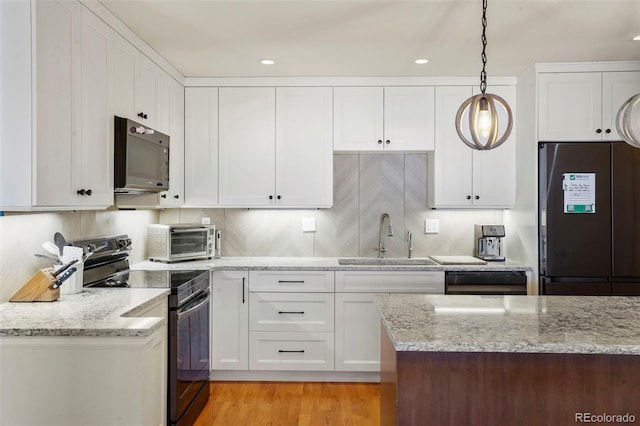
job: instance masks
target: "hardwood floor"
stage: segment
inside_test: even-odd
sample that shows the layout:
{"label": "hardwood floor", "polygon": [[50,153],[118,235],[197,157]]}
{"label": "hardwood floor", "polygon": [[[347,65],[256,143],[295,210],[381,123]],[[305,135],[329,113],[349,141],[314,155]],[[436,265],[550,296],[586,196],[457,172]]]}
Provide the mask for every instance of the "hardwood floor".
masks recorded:
{"label": "hardwood floor", "polygon": [[210,382],[211,397],[196,422],[194,426],[247,426],[251,425],[272,426],[313,426],[317,425],[334,426],[378,426],[380,422],[380,385],[376,383],[327,383],[305,382]]}

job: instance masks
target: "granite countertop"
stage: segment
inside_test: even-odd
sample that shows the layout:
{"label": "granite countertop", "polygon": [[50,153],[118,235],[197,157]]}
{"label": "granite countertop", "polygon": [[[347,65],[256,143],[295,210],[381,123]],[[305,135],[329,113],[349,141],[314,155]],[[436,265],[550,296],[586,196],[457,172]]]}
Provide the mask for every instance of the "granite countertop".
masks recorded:
{"label": "granite countertop", "polygon": [[338,257],[223,257],[218,259],[191,261],[166,264],[161,262],[145,261],[132,265],[130,269],[151,270],[200,269],[221,270],[238,270],[243,269],[266,270],[324,270],[328,271],[353,270],[369,270],[392,271],[396,270],[409,271],[455,271],[476,270],[499,271],[524,271],[531,270],[531,267],[513,261],[497,262],[489,262],[485,265],[395,265],[342,265],[338,263]]}
{"label": "granite countertop", "polygon": [[9,336],[87,336],[110,337],[116,336],[131,337],[148,337],[165,324],[164,318],[152,317],[135,317],[138,312],[168,296],[169,289],[85,289],[81,293],[70,295],[62,295],[56,302],[8,303],[0,304],[0,337]]}
{"label": "granite countertop", "polygon": [[[85,288],[83,292],[73,295],[63,295],[56,302],[8,303],[0,304],[0,336],[149,336],[164,324],[164,320],[160,318],[135,317],[136,312],[168,295],[169,289],[121,289]],[[530,268],[514,262],[496,262],[485,265],[462,266],[440,265],[339,265],[338,258],[326,257],[224,257],[219,259],[182,262],[169,264],[158,262],[144,261],[131,266],[131,270],[244,270],[248,269],[261,270],[302,270],[327,271],[348,270],[413,271],[490,270],[530,270]]]}
{"label": "granite countertop", "polygon": [[386,328],[397,351],[464,352],[557,353],[595,354],[625,354],[640,355],[640,299],[632,297],[540,296],[453,296],[414,294],[376,295],[376,302]]}

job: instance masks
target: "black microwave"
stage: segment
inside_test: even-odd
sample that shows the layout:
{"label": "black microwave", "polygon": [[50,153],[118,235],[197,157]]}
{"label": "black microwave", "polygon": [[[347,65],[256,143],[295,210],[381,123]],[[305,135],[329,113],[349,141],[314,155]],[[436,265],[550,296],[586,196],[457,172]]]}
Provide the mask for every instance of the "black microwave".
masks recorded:
{"label": "black microwave", "polygon": [[166,191],[169,187],[169,136],[131,120],[115,116],[114,125],[114,192],[119,193],[137,193]]}

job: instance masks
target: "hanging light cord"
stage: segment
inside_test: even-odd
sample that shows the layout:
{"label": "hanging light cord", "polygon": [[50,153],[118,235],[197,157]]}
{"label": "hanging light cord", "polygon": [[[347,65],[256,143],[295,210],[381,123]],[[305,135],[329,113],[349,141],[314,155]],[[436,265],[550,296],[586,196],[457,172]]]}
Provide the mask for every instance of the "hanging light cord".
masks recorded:
{"label": "hanging light cord", "polygon": [[487,80],[486,65],[487,60],[486,51],[487,41],[486,34],[487,20],[486,16],[487,6],[487,0],[483,0],[483,6],[482,25],[483,27],[481,40],[482,40],[483,47],[481,55],[483,66],[480,76],[480,88],[483,95],[486,90],[486,78]]}

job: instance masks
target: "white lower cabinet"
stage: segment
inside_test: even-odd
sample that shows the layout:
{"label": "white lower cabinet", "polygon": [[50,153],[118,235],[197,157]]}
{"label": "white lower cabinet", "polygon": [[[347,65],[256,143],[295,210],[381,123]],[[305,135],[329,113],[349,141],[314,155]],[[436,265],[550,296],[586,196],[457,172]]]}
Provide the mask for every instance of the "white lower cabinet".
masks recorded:
{"label": "white lower cabinet", "polygon": [[334,273],[330,271],[259,271],[250,271],[249,370],[317,371],[334,371]]}
{"label": "white lower cabinet", "polygon": [[0,369],[2,376],[0,383],[0,425],[39,425],[58,426],[77,425],[90,426],[113,425],[165,425],[167,416],[167,301],[166,297],[132,316],[164,318],[165,324],[148,337],[119,336],[58,336],[0,337]]}
{"label": "white lower cabinet", "polygon": [[444,294],[444,271],[336,271],[335,316],[335,371],[359,372],[380,372],[380,318],[374,299],[376,294],[394,292],[411,293]]}
{"label": "white lower cabinet", "polygon": [[334,331],[334,293],[252,293],[249,307],[250,331]]}
{"label": "white lower cabinet", "polygon": [[[350,271],[276,270],[253,270],[248,271],[212,271],[213,300],[212,307],[212,370],[249,370],[242,373],[237,371],[230,375],[224,375],[225,379],[266,377],[279,379],[296,377],[285,372],[332,372],[343,380],[359,380],[366,376],[370,379],[380,372],[380,319],[374,299],[376,294],[394,292],[411,293],[444,294],[444,271],[386,271],[372,270]],[[260,376],[267,373],[282,371],[283,376]]]}
{"label": "white lower cabinet", "polygon": [[335,336],[335,371],[369,371],[376,372],[380,371],[380,359],[379,355],[380,345],[380,317],[374,301],[375,293],[335,293],[335,300],[336,309],[335,314],[336,327]]}
{"label": "white lower cabinet", "polygon": [[249,353],[249,369],[254,370],[312,371],[334,371],[334,332],[250,332]]}
{"label": "white lower cabinet", "polygon": [[248,370],[248,315],[249,311],[248,294],[248,271],[213,271],[211,278],[212,285],[211,322],[211,369],[216,370]]}
{"label": "white lower cabinet", "polygon": [[318,293],[334,291],[334,273],[331,271],[280,271],[258,270],[252,270],[250,273],[250,287],[252,292],[293,292],[297,293],[308,292],[313,292]]}

